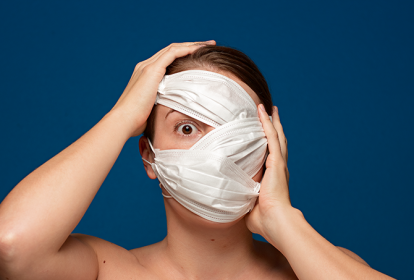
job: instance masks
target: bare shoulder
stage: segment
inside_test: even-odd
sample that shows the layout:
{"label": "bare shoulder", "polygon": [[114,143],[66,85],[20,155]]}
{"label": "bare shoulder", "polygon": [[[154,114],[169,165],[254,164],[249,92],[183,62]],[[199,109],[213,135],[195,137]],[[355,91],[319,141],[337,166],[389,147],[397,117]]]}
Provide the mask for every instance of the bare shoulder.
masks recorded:
{"label": "bare shoulder", "polygon": [[139,261],[133,253],[122,247],[110,242],[97,237],[81,234],[72,234],[71,236],[79,240],[93,249],[96,253],[99,265],[99,272],[97,280],[118,279],[145,279],[148,273],[144,266]]}
{"label": "bare shoulder", "polygon": [[155,273],[159,273],[163,271],[165,267],[165,262],[163,261],[162,250],[166,247],[166,243],[164,240],[153,244],[138,248],[130,250],[131,254],[133,254],[140,264],[144,267],[150,272]]}
{"label": "bare shoulder", "polygon": [[257,254],[257,258],[260,263],[261,269],[267,272],[265,277],[262,277],[262,279],[290,279],[294,280],[298,279],[296,275],[290,265],[288,261],[282,253],[269,243],[256,240],[254,240],[254,244]]}
{"label": "bare shoulder", "polygon": [[342,247],[336,246],[336,247],[349,256],[354,259],[368,266],[369,266],[363,259],[353,252],[347,249]]}

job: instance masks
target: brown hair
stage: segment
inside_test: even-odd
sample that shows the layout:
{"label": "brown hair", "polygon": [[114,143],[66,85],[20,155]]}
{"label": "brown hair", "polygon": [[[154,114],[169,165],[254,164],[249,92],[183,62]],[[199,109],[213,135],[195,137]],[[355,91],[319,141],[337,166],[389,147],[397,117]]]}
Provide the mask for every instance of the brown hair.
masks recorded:
{"label": "brown hair", "polygon": [[[166,75],[174,74],[183,71],[199,68],[209,69],[219,71],[226,71],[231,73],[237,77],[251,88],[255,92],[267,111],[268,115],[272,115],[272,107],[273,105],[270,92],[266,80],[252,60],[247,55],[236,49],[224,46],[208,45],[201,47],[191,54],[176,59],[166,68]],[[154,133],[155,111],[156,106],[155,105],[147,121],[147,126],[143,134],[153,142]]]}

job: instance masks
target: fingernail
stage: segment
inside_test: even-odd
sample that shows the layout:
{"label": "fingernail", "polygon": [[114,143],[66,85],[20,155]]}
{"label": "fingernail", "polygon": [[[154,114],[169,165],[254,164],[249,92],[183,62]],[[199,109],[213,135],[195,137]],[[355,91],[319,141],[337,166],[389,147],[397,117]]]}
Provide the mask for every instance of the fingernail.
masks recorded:
{"label": "fingernail", "polygon": [[259,104],[259,109],[263,111],[263,112],[267,112],[266,111],[264,107],[263,104]]}
{"label": "fingernail", "polygon": [[278,108],[275,106],[273,106],[273,111],[274,113],[278,113]]}

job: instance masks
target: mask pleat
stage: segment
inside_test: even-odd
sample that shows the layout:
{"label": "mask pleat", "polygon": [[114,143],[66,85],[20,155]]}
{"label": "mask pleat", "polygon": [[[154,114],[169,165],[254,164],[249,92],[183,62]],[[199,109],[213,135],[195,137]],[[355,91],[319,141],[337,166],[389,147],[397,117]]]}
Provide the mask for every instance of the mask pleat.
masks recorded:
{"label": "mask pleat", "polygon": [[223,75],[214,72],[202,70],[188,70],[170,75],[165,75],[159,85],[156,103],[169,107],[215,128],[203,137],[189,149],[178,149],[160,150],[151,148],[155,154],[154,163],[151,164],[156,175],[164,187],[175,200],[192,212],[208,220],[221,223],[234,221],[248,212],[253,208],[259,194],[260,184],[251,179],[262,167],[267,156],[267,140],[261,122],[257,115],[256,105],[248,93],[235,81]]}

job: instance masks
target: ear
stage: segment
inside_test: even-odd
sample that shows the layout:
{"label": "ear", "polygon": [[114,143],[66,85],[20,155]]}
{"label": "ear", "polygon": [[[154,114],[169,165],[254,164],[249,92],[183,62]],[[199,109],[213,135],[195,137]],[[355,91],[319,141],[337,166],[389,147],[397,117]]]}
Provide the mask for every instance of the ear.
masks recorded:
{"label": "ear", "polygon": [[[142,136],[139,140],[139,150],[142,157],[150,162],[154,162],[154,158],[152,150],[150,148],[148,140],[146,136]],[[150,164],[149,164],[143,160],[144,167],[147,173],[148,177],[152,179],[156,179],[157,178],[155,173],[152,168]]]}

